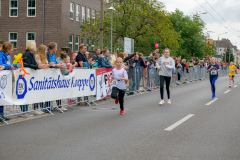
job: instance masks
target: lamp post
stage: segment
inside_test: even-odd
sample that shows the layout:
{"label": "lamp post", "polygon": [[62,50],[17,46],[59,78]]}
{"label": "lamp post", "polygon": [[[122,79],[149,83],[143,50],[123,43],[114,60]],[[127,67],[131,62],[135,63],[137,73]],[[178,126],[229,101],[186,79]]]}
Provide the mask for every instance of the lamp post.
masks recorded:
{"label": "lamp post", "polygon": [[[218,35],[218,45],[217,52],[219,56],[219,48],[220,50],[219,41],[219,36],[225,34],[229,33],[227,32],[223,33],[222,33]],[[225,62],[226,60],[226,53],[225,55]]]}
{"label": "lamp post", "polygon": [[113,3],[112,6],[108,9],[111,10],[111,53],[109,54],[112,54],[112,34],[113,20],[113,11],[115,11],[115,8],[113,7]]}

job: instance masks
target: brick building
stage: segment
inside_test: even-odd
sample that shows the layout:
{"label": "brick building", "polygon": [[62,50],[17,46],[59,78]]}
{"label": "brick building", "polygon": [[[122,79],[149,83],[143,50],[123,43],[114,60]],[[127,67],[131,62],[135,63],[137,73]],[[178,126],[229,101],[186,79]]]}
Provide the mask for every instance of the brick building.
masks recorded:
{"label": "brick building", "polygon": [[[63,47],[70,47],[74,51],[78,51],[79,44],[94,44],[94,42],[90,42],[88,38],[81,37],[79,36],[81,31],[79,26],[83,24],[83,20],[87,20],[91,17],[96,17],[96,15],[100,14],[101,0],[0,0],[0,40],[9,41],[13,43],[16,48],[25,48],[27,41],[35,41],[38,47],[41,44],[47,44],[52,41],[58,43],[58,49],[61,49]],[[88,50],[93,49],[89,45]],[[108,0],[104,1],[108,3]]]}

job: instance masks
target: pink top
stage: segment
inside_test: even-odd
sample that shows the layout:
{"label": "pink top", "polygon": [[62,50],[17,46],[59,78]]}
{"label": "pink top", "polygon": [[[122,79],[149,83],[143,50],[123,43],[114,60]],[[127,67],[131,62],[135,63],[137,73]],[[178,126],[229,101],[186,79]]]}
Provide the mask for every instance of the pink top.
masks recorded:
{"label": "pink top", "polygon": [[[78,67],[78,63],[77,65],[74,67]],[[69,65],[68,70],[70,67]],[[72,68],[71,73],[73,70]],[[66,65],[68,64],[66,63],[65,63]]]}

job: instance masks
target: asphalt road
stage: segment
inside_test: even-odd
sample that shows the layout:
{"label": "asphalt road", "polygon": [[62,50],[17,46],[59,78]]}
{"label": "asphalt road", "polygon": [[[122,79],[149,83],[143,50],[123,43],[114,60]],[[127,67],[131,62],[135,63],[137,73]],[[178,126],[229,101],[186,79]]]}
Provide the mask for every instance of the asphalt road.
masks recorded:
{"label": "asphalt road", "polygon": [[171,88],[172,98],[172,105],[167,105],[159,106],[159,91],[124,99],[126,111],[125,115],[119,115],[118,105],[115,105],[113,101],[103,104],[98,107],[84,107],[76,106],[74,110],[63,113],[13,124],[0,127],[0,160],[106,160],[240,160],[240,99],[239,95],[240,87],[240,76],[237,76],[235,82],[236,87],[229,90],[228,85],[228,76],[220,77],[217,82],[217,99],[212,102],[211,95],[210,85],[208,80],[200,81]]}

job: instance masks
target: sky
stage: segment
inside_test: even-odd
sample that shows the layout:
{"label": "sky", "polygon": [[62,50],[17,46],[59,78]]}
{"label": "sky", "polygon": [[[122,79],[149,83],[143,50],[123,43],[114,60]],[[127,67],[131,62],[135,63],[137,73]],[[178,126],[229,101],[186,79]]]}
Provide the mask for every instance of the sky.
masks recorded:
{"label": "sky", "polygon": [[[216,40],[218,39],[218,36],[220,33],[219,39],[226,38],[231,40],[232,44],[237,46],[239,50],[240,48],[240,0],[157,0],[164,3],[163,4],[165,5],[168,12],[172,12],[177,8],[182,11],[183,11],[185,15],[189,15],[190,16],[196,13],[200,13],[209,12],[206,14],[200,14],[201,18],[202,18],[206,25],[206,29],[203,31],[211,33],[210,34],[210,38]],[[224,32],[228,32],[227,34],[223,34],[221,33],[226,33]]]}

